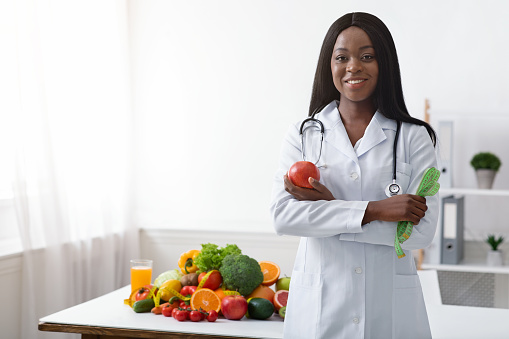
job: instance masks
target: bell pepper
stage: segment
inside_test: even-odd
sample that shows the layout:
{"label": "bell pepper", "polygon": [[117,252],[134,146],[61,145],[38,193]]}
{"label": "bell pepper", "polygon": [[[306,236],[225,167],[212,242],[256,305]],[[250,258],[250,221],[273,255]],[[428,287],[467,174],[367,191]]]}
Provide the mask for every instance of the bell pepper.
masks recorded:
{"label": "bell pepper", "polygon": [[190,250],[190,251],[183,253],[180,257],[179,262],[178,260],[178,265],[181,270],[183,274],[187,274],[196,272],[198,269],[194,262],[194,259],[199,255],[200,251],[198,250]]}

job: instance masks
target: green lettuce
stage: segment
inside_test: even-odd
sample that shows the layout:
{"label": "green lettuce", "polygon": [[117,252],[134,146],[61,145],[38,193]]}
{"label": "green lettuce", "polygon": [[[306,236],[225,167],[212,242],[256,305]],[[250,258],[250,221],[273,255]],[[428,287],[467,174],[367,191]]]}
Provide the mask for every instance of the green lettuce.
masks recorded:
{"label": "green lettuce", "polygon": [[208,243],[206,244],[201,244],[202,248],[200,253],[194,260],[194,262],[201,272],[206,272],[212,270],[219,270],[222,264],[223,259],[228,255],[233,254],[237,255],[241,255],[242,253],[240,249],[237,245],[233,244],[228,244],[222,248],[215,244]]}

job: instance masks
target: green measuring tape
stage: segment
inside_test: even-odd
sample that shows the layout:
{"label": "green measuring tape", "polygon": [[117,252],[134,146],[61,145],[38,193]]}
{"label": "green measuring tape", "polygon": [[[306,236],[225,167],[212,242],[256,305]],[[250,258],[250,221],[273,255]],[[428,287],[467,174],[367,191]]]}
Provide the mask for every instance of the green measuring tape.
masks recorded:
{"label": "green measuring tape", "polygon": [[[417,190],[416,194],[422,197],[435,195],[439,191],[440,185],[438,182],[440,175],[440,171],[433,167],[426,170],[424,174],[420,184]],[[406,256],[401,247],[401,244],[409,238],[412,233],[413,227],[413,223],[409,221],[402,221],[398,222],[394,245],[396,253],[398,256],[398,258],[402,258]]]}

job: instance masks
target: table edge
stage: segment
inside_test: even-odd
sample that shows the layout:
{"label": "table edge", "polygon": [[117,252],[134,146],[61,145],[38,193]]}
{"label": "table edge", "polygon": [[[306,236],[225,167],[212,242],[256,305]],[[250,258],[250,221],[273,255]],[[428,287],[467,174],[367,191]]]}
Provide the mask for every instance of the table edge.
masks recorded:
{"label": "table edge", "polygon": [[160,331],[150,330],[132,329],[108,327],[64,324],[45,322],[39,322],[38,327],[39,331],[71,333],[112,336],[119,336],[131,338],[141,338],[154,339],[158,338],[173,339],[242,339],[251,339],[254,337],[237,337],[216,335],[202,334]]}

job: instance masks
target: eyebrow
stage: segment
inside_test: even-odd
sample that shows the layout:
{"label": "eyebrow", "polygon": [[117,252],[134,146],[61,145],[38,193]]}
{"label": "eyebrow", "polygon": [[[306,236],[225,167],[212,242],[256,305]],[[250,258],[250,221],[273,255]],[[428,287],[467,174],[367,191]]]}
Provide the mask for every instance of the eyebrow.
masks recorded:
{"label": "eyebrow", "polygon": [[[372,48],[374,49],[375,48],[371,45],[365,45],[367,46],[363,46],[358,49],[361,50]],[[333,51],[348,51],[348,49],[347,48],[343,48],[339,47],[340,48],[337,48]]]}

